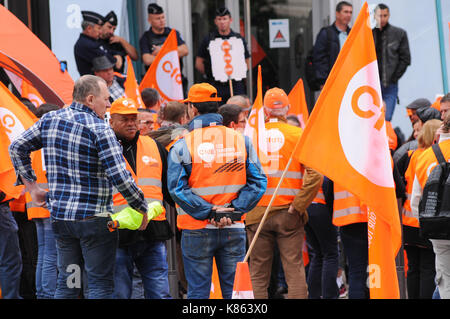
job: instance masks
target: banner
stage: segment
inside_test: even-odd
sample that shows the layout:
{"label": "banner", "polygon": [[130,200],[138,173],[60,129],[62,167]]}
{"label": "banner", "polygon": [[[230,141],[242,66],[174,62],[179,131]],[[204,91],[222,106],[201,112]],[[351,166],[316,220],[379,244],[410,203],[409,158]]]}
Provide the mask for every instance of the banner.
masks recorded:
{"label": "banner", "polygon": [[368,268],[368,283],[371,298],[400,298],[395,259],[401,244],[401,231],[389,149],[382,103],[378,66],[367,3],[365,3],[333,68],[318,99],[296,150],[300,162],[317,170],[355,195],[368,207],[368,249],[369,253]]}

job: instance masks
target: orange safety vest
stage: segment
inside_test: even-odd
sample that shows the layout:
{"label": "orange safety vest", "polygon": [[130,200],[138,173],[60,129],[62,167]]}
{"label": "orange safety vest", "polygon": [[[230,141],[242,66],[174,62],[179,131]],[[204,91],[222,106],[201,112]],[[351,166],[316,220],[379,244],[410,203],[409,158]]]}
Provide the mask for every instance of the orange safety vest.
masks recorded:
{"label": "orange safety vest", "polygon": [[402,219],[402,224],[408,226],[415,227],[419,228],[419,221],[417,217],[413,216],[411,206],[411,199],[414,179],[415,177],[415,171],[417,160],[423,153],[425,149],[418,149],[414,151],[412,149],[408,152],[410,157],[410,161],[407,169],[405,173],[406,185],[407,198],[403,206]]}
{"label": "orange safety vest", "polygon": [[[192,192],[215,206],[222,206],[237,198],[239,192],[246,184],[246,166],[247,154],[244,137],[240,133],[226,127],[212,125],[208,127],[196,129],[184,136],[186,144],[191,156],[192,162],[192,170],[188,182]],[[180,206],[176,205],[178,215],[177,220],[177,226],[181,229],[204,229],[207,225],[209,220],[197,220],[184,211]],[[245,219],[246,214],[243,214],[240,223]]]}
{"label": "orange safety vest", "polygon": [[24,213],[26,210],[26,202],[25,195],[21,195],[18,199],[14,199],[11,201],[9,203],[11,211]]}
{"label": "orange safety vest", "polygon": [[[416,166],[416,176],[420,185],[422,189],[424,188],[429,175],[438,163],[438,161],[431,147],[423,152],[421,156],[417,159]],[[446,140],[438,144],[447,162],[450,158],[450,140]]]}
{"label": "orange safety vest", "polygon": [[325,205],[326,203],[325,201],[325,197],[323,191],[322,186],[321,186],[316,196],[312,202],[313,203],[323,204]]}
{"label": "orange safety vest", "polygon": [[[264,166],[268,180],[267,188],[265,193],[259,202],[257,206],[268,206],[276,188],[292,154],[292,152],[302,132],[302,129],[276,120],[266,123],[266,130],[268,150],[268,158],[269,162],[268,166]],[[293,160],[290,165],[282,182],[275,198],[272,204],[274,206],[282,206],[291,204],[298,192],[301,188],[303,183],[304,167],[297,161]]]}
{"label": "orange safety vest", "polygon": [[334,184],[334,192],[333,215],[333,219],[332,221],[335,226],[343,226],[355,223],[367,222],[367,206],[361,203],[359,199],[354,195],[335,183]]}
{"label": "orange safety vest", "polygon": [[[136,163],[136,172],[135,174],[128,162],[125,159],[127,169],[132,175],[137,185],[143,191],[145,199],[149,203],[155,201],[159,201],[163,206],[162,181],[162,163],[158,147],[154,140],[147,136],[140,136],[137,142]],[[122,194],[120,194],[116,189],[113,195],[113,208],[114,212],[118,212],[129,206]],[[164,205],[163,208],[163,213],[151,220],[161,221],[166,220],[166,215]]]}
{"label": "orange safety vest", "polygon": [[[33,159],[32,166],[37,178],[36,183],[42,188],[48,190],[48,185],[45,168],[42,149],[35,152],[36,154]],[[27,213],[28,219],[30,220],[34,218],[46,218],[50,217],[50,212],[46,209],[41,207],[37,207],[32,200],[31,196],[29,192],[25,194]]]}

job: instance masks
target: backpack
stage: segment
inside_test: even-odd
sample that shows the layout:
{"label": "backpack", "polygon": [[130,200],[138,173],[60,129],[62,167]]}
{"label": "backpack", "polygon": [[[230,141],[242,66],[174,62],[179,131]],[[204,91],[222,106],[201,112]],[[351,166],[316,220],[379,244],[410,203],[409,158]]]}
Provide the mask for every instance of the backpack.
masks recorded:
{"label": "backpack", "polygon": [[419,205],[419,215],[420,233],[423,238],[430,239],[450,239],[450,179],[449,175],[450,169],[450,164],[446,161],[438,144],[434,144],[432,148],[438,160],[438,164],[431,172],[426,182]]}
{"label": "backpack", "polygon": [[[320,90],[320,85],[321,85],[318,81],[316,77],[316,74],[313,62],[313,51],[314,47],[308,51],[308,52],[305,59],[305,77],[309,87],[311,90],[316,91]],[[323,27],[319,33],[324,29],[326,29],[327,37],[327,51],[330,52],[332,37],[332,31],[331,27]]]}

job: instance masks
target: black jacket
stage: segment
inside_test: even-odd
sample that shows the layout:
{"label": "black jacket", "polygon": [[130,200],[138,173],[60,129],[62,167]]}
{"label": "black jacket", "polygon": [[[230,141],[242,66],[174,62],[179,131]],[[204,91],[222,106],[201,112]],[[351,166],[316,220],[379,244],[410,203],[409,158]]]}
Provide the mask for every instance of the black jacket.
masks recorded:
{"label": "black jacket", "polygon": [[[313,48],[313,63],[317,80],[319,84],[323,85],[325,83],[328,76],[339,54],[340,50],[339,35],[339,31],[334,23],[327,27],[322,28],[317,36],[316,41]],[[349,33],[351,29],[348,26],[347,33]]]}
{"label": "black jacket", "polygon": [[373,33],[377,55],[378,64],[381,84],[385,87],[389,86],[391,84],[397,84],[398,80],[402,77],[408,67],[411,63],[411,58],[408,40],[406,31],[400,28],[392,26],[388,23],[382,30],[374,28]]}
{"label": "black jacket", "polygon": [[[124,247],[139,241],[164,241],[169,239],[174,235],[170,226],[167,220],[159,221],[151,220],[148,224],[147,228],[143,231],[135,231],[124,229],[119,229],[119,247]],[[136,174],[136,165],[137,143],[139,136],[139,131],[133,141],[124,141],[121,137],[117,136],[123,147],[123,154],[132,169]],[[168,191],[166,179],[167,169],[167,151],[161,144],[156,141],[158,148],[162,163],[162,189],[164,201],[170,205],[174,206],[174,203]]]}

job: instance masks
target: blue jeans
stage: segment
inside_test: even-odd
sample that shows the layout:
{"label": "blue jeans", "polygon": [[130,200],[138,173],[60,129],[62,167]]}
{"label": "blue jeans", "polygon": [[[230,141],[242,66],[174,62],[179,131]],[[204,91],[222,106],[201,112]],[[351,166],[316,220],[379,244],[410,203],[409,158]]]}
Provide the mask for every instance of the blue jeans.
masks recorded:
{"label": "blue jeans", "polygon": [[56,240],[58,273],[57,285],[55,295],[55,299],[76,298],[80,295],[81,285],[82,268],[84,267],[87,277],[88,293],[85,297],[89,299],[109,299],[113,297],[114,285],[114,277],[115,259],[118,242],[118,231],[110,232],[107,227],[107,222],[111,220],[109,217],[96,217],[77,221],[52,220],[52,225]]}
{"label": "blue jeans", "polygon": [[339,265],[339,259],[337,235],[337,229],[332,223],[332,214],[326,205],[314,203],[307,208],[309,219],[305,227],[307,241],[311,250],[311,255],[307,279],[309,299],[337,299],[339,295],[336,279]]}
{"label": "blue jeans", "polygon": [[390,122],[392,119],[397,101],[398,91],[398,84],[391,84],[387,87],[383,87],[385,86],[381,85],[382,97],[386,104],[385,116],[385,120]]}
{"label": "blue jeans", "polygon": [[346,257],[347,257],[348,267],[349,299],[365,299],[369,298],[369,290],[367,286],[368,249],[367,223],[357,223],[340,227],[341,239]]}
{"label": "blue jeans", "polygon": [[232,295],[236,266],[237,262],[242,262],[245,256],[246,246],[246,236],[245,229],[241,228],[226,228],[218,229],[182,230],[181,246],[183,257],[184,268],[188,286],[187,299],[208,299],[210,295],[213,257],[215,257],[218,270],[219,280],[223,298],[226,299],[231,299]]}
{"label": "blue jeans", "polygon": [[0,204],[0,286],[2,290],[2,297],[5,299],[22,299],[19,292],[22,269],[22,260],[18,235],[18,226],[11,212],[8,204],[2,203],[4,204]]}
{"label": "blue jeans", "polygon": [[57,261],[56,242],[50,220],[50,218],[35,218],[34,221],[36,226],[38,246],[38,256],[36,268],[36,297],[39,299],[53,299],[55,294],[57,277]]}
{"label": "blue jeans", "polygon": [[141,276],[144,289],[144,295],[146,299],[172,299],[169,290],[167,252],[165,244],[163,241],[152,242],[148,241],[140,241],[123,248],[118,248],[116,259],[115,284],[114,297],[120,299],[130,299],[133,291],[133,264],[135,264]]}

